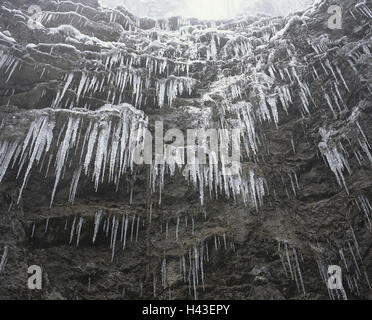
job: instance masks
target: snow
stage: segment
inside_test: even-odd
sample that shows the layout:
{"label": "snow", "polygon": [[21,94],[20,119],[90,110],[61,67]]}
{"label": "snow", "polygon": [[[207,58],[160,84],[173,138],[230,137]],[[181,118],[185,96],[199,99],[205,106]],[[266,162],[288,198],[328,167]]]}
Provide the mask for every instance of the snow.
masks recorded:
{"label": "snow", "polygon": [[1,32],[0,30],[0,40],[10,43],[16,43],[16,41],[12,36],[11,38],[11,34],[7,31]]}

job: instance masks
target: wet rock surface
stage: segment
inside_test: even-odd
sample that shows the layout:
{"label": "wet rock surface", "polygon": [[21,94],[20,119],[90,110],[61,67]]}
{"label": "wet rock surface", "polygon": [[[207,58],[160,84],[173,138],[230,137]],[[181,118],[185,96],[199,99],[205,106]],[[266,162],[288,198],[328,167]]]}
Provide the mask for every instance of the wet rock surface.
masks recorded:
{"label": "wet rock surface", "polygon": [[[342,299],[346,293],[348,299],[371,299],[372,261],[371,220],[372,214],[371,171],[371,29],[372,7],[360,1],[319,1],[309,10],[285,18],[249,17],[236,21],[207,22],[174,18],[165,20],[139,19],[122,8],[114,9],[101,8],[96,0],[56,1],[12,1],[1,2],[0,16],[0,299]],[[153,133],[156,121],[163,121],[164,129],[242,128],[242,167],[239,175],[225,179],[217,167],[132,166],[130,155],[137,142],[131,135],[134,128],[149,128]],[[343,270],[344,292],[327,290],[328,265],[340,265]],[[43,271],[43,290],[31,291],[27,286],[29,265],[40,265]],[[327,9],[332,5],[342,6],[343,26],[341,30],[329,30]],[[30,19],[32,4],[41,7],[40,15]]]}

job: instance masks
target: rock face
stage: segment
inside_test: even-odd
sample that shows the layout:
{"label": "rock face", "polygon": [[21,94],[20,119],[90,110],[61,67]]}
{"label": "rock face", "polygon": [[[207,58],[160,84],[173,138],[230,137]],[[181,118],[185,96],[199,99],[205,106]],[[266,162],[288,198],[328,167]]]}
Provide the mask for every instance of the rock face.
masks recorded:
{"label": "rock face", "polygon": [[[233,21],[207,22],[174,18],[160,20],[140,19],[123,9],[101,8],[97,0],[49,1],[13,0],[1,2],[0,16],[0,299],[344,299],[371,299],[372,260],[371,125],[371,5],[360,1],[319,1],[305,12],[284,18],[251,17]],[[133,153],[142,149],[144,141],[137,132],[154,132],[161,121],[164,129],[240,129],[241,163],[239,174],[225,173],[223,165],[212,163],[213,154],[209,151],[207,164],[175,165],[168,156],[165,163],[135,164]],[[343,290],[328,290],[328,265],[338,265],[343,269]],[[29,290],[27,268],[35,264],[42,268],[43,290]],[[330,29],[328,8],[336,4],[342,8],[342,29]],[[167,150],[184,151],[185,147],[170,149],[171,137],[166,143]]]}

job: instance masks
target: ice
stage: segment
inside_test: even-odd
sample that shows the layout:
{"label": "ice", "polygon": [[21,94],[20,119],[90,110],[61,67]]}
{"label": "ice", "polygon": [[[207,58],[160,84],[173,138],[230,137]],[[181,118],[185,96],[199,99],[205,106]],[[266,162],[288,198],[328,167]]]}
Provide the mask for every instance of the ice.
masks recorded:
{"label": "ice", "polygon": [[80,177],[82,169],[82,167],[80,167],[74,172],[73,177],[71,184],[69,195],[69,200],[72,204],[74,202]]}
{"label": "ice", "polygon": [[167,103],[170,107],[178,95],[181,95],[186,93],[189,95],[191,94],[197,82],[196,80],[192,78],[172,76],[164,80],[159,80],[156,87],[157,89],[157,95],[158,103],[159,107],[163,107],[165,104],[165,99],[167,96]]}
{"label": "ice", "polygon": [[74,138],[76,138],[77,131],[80,123],[80,119],[75,119],[72,117],[70,117],[68,123],[64,139],[58,151],[56,158],[56,176],[50,204],[52,206],[58,184],[62,174],[70,144],[75,144]]}
{"label": "ice", "polygon": [[125,224],[124,230],[123,243],[123,250],[124,250],[126,246],[127,231],[128,229],[129,217],[130,216],[126,215]]}
{"label": "ice", "polygon": [[34,223],[32,228],[31,237],[32,238],[34,238],[36,226],[35,227],[35,223]]}
{"label": "ice", "polygon": [[95,243],[99,229],[100,224],[102,219],[102,210],[100,210],[95,213],[94,230],[93,241],[92,239],[93,244]]}
{"label": "ice", "polygon": [[363,15],[370,19],[372,18],[372,12],[367,5],[366,0],[355,5],[355,8]]}
{"label": "ice", "polygon": [[74,218],[71,229],[70,235],[70,239],[69,243],[71,244],[73,239],[73,237],[75,233],[76,217],[74,217]]}
{"label": "ice", "polygon": [[119,219],[116,219],[115,222],[113,230],[113,234],[112,247],[112,253],[111,262],[113,262],[115,253],[116,242],[118,230],[119,224]]}
{"label": "ice", "polygon": [[304,285],[301,271],[298,259],[297,252],[295,248],[293,248],[293,250],[295,258],[297,269],[299,276],[302,289],[304,296],[306,293]]}
{"label": "ice", "polygon": [[4,272],[5,266],[7,262],[8,257],[9,247],[6,245],[4,248],[3,254],[0,262],[0,274],[2,274]]}
{"label": "ice", "polygon": [[84,221],[84,220],[81,216],[78,223],[77,230],[76,229],[77,236],[76,247],[78,247],[79,246],[81,233],[82,228]]}
{"label": "ice", "polygon": [[294,279],[294,272],[292,268],[290,256],[289,257],[288,245],[289,244],[285,243],[285,251],[288,264],[292,279],[293,281]]}
{"label": "ice", "polygon": [[50,218],[49,217],[46,219],[46,223],[44,233],[46,233],[48,229],[49,223]]}
{"label": "ice", "polygon": [[338,150],[336,146],[330,148],[328,144],[329,143],[331,133],[326,131],[326,130],[322,128],[318,131],[322,137],[322,142],[319,143],[319,148],[322,154],[327,160],[331,170],[335,175],[338,183],[341,187],[344,186],[347,193],[349,193],[345,180],[343,171],[346,170],[351,174],[351,170],[349,166],[348,162],[342,154]]}
{"label": "ice", "polygon": [[5,174],[11,160],[15,154],[17,149],[21,150],[20,149],[19,146],[17,142],[10,142],[6,140],[1,142],[0,143],[0,182],[1,182]]}
{"label": "ice", "polygon": [[368,198],[367,198],[363,195],[359,195],[356,201],[357,207],[358,205],[359,210],[362,210],[365,215],[367,223],[367,225],[371,226],[372,212],[372,207]]}
{"label": "ice", "polygon": [[[43,152],[48,152],[50,147],[53,136],[53,131],[55,124],[54,122],[49,122],[46,117],[41,117],[37,122],[32,124],[29,131],[28,135],[32,136],[32,152],[29,160],[29,164],[25,173],[23,183],[20,189],[18,201],[18,204],[21,198],[23,190],[24,189],[33,165],[35,161],[39,161]],[[27,148],[28,139],[26,138],[23,151]]]}
{"label": "ice", "polygon": [[[46,167],[46,177],[51,169],[52,160],[55,164],[55,181],[50,202],[52,206],[59,182],[63,179],[66,171],[71,169],[72,175],[69,196],[69,201],[74,202],[77,189],[82,175],[92,178],[97,191],[99,185],[105,181],[112,182],[118,187],[121,178],[129,168],[133,169],[134,158],[130,156],[137,147],[139,138],[129,134],[134,131],[143,132],[147,126],[147,120],[142,112],[135,109],[129,105],[123,105],[114,107],[106,105],[97,111],[91,112],[79,109],[68,110],[54,109],[46,109],[38,111],[40,115],[30,122],[28,131],[22,143],[17,141],[0,140],[0,181],[2,180],[9,166],[10,162],[19,159],[18,177],[23,173],[22,169],[25,164],[27,167],[23,175],[23,182],[19,192],[18,204],[22,196],[22,193],[26,185],[32,169],[35,165],[39,165],[40,171]],[[56,123],[65,120],[60,125]]]}
{"label": "ice", "polygon": [[111,130],[111,122],[101,122],[97,142],[97,147],[95,160],[94,165],[93,177],[95,182],[95,188],[97,192],[98,186],[102,182],[104,178],[104,174],[107,161],[108,148],[107,148]]}
{"label": "ice", "polygon": [[11,43],[16,43],[16,40],[12,37],[11,37],[10,33],[6,31],[2,32],[0,30],[0,40],[1,40]]}
{"label": "ice", "polygon": [[163,289],[166,289],[167,287],[167,263],[166,258],[164,258],[162,264],[161,272],[162,274],[162,283]]}
{"label": "ice", "polygon": [[136,242],[138,242],[139,234],[139,229],[141,217],[138,217],[137,222],[136,235],[135,239],[136,237]]}
{"label": "ice", "polygon": [[179,235],[179,229],[180,217],[177,217],[176,232],[176,240],[178,243]]}
{"label": "ice", "polygon": [[133,242],[134,230],[135,223],[136,219],[136,215],[134,215],[132,221],[131,229],[130,242]]}
{"label": "ice", "polygon": [[153,295],[155,299],[156,297],[156,292],[157,280],[155,274],[153,276]]}

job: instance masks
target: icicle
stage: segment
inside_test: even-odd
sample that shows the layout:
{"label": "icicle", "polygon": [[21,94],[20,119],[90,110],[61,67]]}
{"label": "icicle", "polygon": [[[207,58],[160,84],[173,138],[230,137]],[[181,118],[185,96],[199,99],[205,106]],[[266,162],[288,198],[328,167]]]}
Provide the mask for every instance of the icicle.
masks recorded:
{"label": "icicle", "polygon": [[177,217],[176,232],[176,240],[178,243],[179,235],[179,227],[180,219],[181,218]]}
{"label": "icicle", "polygon": [[111,262],[113,262],[115,253],[115,249],[116,243],[117,235],[119,224],[119,219],[116,219],[113,233],[114,233],[112,247],[112,253]]}
{"label": "icicle", "polygon": [[4,272],[5,266],[7,262],[7,258],[9,249],[7,245],[4,248],[4,250],[0,264],[0,274]]}
{"label": "icicle", "polygon": [[77,229],[77,238],[76,247],[78,247],[80,240],[81,231],[84,220],[85,219],[81,218],[80,217]]}
{"label": "icicle", "polygon": [[56,159],[56,175],[55,182],[52,194],[50,205],[52,205],[58,184],[61,177],[62,171],[65,164],[66,159],[68,151],[69,151],[70,143],[76,144],[75,143],[74,138],[76,138],[78,127],[80,123],[80,119],[74,119],[70,116],[66,131],[64,140],[63,141],[59,148]]}
{"label": "icicle", "polygon": [[110,239],[110,248],[111,250],[113,246],[114,232],[115,227],[116,223],[116,219],[117,221],[115,214],[112,218],[111,236]]}
{"label": "icicle", "polygon": [[347,271],[349,271],[348,265],[345,258],[342,247],[339,251],[340,256],[344,264]]}
{"label": "icicle", "polygon": [[138,242],[139,233],[140,219],[142,217],[139,216],[137,220],[136,236],[136,242]]}
{"label": "icicle", "polygon": [[123,250],[125,249],[126,245],[127,232],[128,228],[129,218],[127,214],[125,222],[124,234],[123,241]]}
{"label": "icicle", "polygon": [[48,229],[49,223],[50,218],[49,217],[46,219],[46,223],[44,233],[46,233]]}
{"label": "icicle", "polygon": [[71,184],[69,195],[69,201],[72,203],[74,203],[76,193],[78,185],[78,184],[80,177],[82,168],[81,166],[76,170],[75,170]]}
{"label": "icicle", "polygon": [[294,279],[294,274],[292,268],[290,259],[288,251],[288,246],[286,242],[285,244],[285,248],[287,260],[289,267],[292,278],[293,281]]}
{"label": "icicle", "polygon": [[136,217],[136,215],[134,215],[132,221],[131,232],[130,241],[133,242],[134,228]]}
{"label": "icicle", "polygon": [[97,235],[99,230],[99,226],[101,222],[102,215],[102,211],[100,209],[97,213],[96,211],[95,218],[94,226],[95,225],[94,230],[93,241],[92,239],[93,244],[95,243]]}
{"label": "icicle", "polygon": [[292,174],[288,174],[288,175],[290,178],[292,190],[296,198],[297,195],[296,190],[293,179],[291,175]]}
{"label": "icicle", "polygon": [[194,300],[197,300],[197,295],[196,280],[196,271],[194,267],[192,267],[192,274],[193,282],[194,296]]}
{"label": "icicle", "polygon": [[152,219],[152,204],[151,202],[149,209],[149,213],[150,217],[149,218],[149,222],[151,225]]}
{"label": "icicle", "polygon": [[35,230],[36,227],[34,222],[32,229],[31,236],[31,238],[34,238]]}
{"label": "icicle", "polygon": [[353,259],[356,269],[358,276],[362,275],[361,274],[357,261],[352,248],[350,242],[348,242],[349,249],[351,254],[353,258]]}
{"label": "icicle", "polygon": [[294,155],[295,153],[296,155],[296,150],[293,137],[291,139],[291,143]]}
{"label": "icicle", "polygon": [[156,297],[156,288],[157,282],[155,274],[153,276],[153,295],[155,299]]}
{"label": "icicle", "polygon": [[307,294],[306,293],[303,281],[301,272],[299,263],[296,250],[294,247],[293,250],[296,262],[298,272],[301,284],[302,290],[303,290],[303,294]]}
{"label": "icicle", "polygon": [[166,289],[167,285],[167,277],[166,258],[164,258],[162,264],[162,283],[163,289]]}
{"label": "icicle", "polygon": [[76,218],[75,216],[73,222],[71,229],[70,236],[70,243],[69,241],[70,245],[72,242],[75,230]]}

